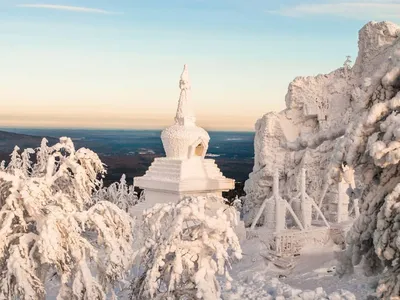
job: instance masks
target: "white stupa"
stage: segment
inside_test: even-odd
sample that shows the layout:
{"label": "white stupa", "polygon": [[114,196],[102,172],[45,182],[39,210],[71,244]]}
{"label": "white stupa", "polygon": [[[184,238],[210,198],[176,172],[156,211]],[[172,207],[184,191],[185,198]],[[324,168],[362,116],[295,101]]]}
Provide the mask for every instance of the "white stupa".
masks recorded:
{"label": "white stupa", "polygon": [[234,180],[224,177],[213,159],[205,159],[206,154],[210,138],[207,132],[202,128],[197,126],[195,117],[190,98],[190,83],[188,73],[187,65],[185,65],[179,84],[181,91],[177,110],[175,118],[175,124],[167,128],[161,133],[161,137],[166,156],[155,159],[143,177],[134,177],[134,185],[145,190],[145,204],[146,208],[152,207],[155,203],[170,202],[174,202],[180,200],[183,196],[209,194],[221,195],[223,191],[227,191],[234,188]]}

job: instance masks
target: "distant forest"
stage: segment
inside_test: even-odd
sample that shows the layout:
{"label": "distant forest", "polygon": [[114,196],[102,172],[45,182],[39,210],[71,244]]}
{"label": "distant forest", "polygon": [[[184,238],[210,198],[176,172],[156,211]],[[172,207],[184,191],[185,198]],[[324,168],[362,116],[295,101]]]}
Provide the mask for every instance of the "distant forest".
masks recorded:
{"label": "distant forest", "polygon": [[[102,162],[106,165],[107,173],[103,181],[105,186],[108,186],[112,183],[120,180],[122,174],[125,174],[129,184],[132,184],[134,177],[143,175],[146,171],[155,157],[161,156],[154,154],[135,154],[131,155],[109,154],[101,154],[100,152],[99,156]],[[253,165],[253,160],[243,159],[234,159],[221,156],[214,158],[216,162],[225,176],[236,180],[235,189],[224,194],[227,199],[233,199],[237,196],[242,197],[244,193],[243,189],[244,183],[252,169]],[[7,163],[9,156],[15,145],[22,149],[29,148],[34,148],[39,147],[42,137],[2,131],[0,131],[0,161],[5,160]],[[51,137],[46,137],[50,144],[56,143],[58,139]],[[77,148],[84,146],[90,148],[90,145],[81,145],[86,142],[75,143]]]}

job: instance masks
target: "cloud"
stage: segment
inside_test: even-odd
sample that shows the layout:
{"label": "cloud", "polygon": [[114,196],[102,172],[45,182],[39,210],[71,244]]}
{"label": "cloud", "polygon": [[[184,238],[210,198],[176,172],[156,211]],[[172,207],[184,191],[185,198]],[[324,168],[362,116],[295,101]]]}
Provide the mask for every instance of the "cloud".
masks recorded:
{"label": "cloud", "polygon": [[268,11],[268,13],[277,14],[289,17],[293,17],[329,15],[352,18],[355,19],[369,19],[373,18],[392,19],[400,19],[400,1],[367,1],[363,2],[359,1],[351,1],[341,2],[329,2],[314,4],[315,3],[299,4],[291,6],[283,7],[277,10]]}
{"label": "cloud", "polygon": [[50,4],[20,4],[16,6],[18,7],[25,8],[38,8],[47,9],[60,10],[77,12],[86,13],[107,14],[118,14],[118,13],[102,9],[73,6],[58,5]]}

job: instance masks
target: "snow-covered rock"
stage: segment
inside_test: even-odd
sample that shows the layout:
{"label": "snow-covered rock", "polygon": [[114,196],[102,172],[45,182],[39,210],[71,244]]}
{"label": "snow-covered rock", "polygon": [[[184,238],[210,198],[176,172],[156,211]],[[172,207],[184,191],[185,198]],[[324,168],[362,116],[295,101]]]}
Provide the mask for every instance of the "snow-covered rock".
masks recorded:
{"label": "snow-covered rock", "polygon": [[[318,75],[314,77],[297,77],[290,83],[285,100],[286,104],[286,109],[278,113],[268,113],[258,120],[255,126],[256,132],[254,145],[255,149],[255,160],[253,170],[245,185],[246,196],[244,203],[244,222],[249,226],[262,202],[272,191],[272,176],[275,169],[279,169],[281,175],[280,182],[280,189],[283,196],[289,199],[297,194],[299,190],[299,174],[302,167],[307,168],[307,193],[318,202],[324,194],[324,204],[337,201],[337,186],[332,184],[338,181],[339,162],[344,162],[342,149],[344,135],[349,126],[354,126],[357,119],[361,117],[371,99],[381,102],[392,98],[397,90],[388,82],[396,76],[398,71],[394,70],[382,80],[387,72],[389,67],[396,59],[394,54],[397,47],[397,36],[399,29],[397,25],[387,22],[370,22],[359,31],[359,54],[352,69],[346,65],[328,74]],[[263,217],[258,221],[263,224]],[[356,186],[359,180],[356,175]]]}
{"label": "snow-covered rock", "polygon": [[[376,292],[379,299],[387,299],[400,294],[400,160],[400,93],[400,51],[399,26],[388,22],[370,22],[361,29],[359,35],[359,53],[353,68],[344,67],[327,74],[314,77],[297,78],[290,84],[286,100],[287,109],[279,113],[268,113],[256,123],[255,152],[255,164],[253,172],[244,187],[247,194],[244,207],[247,225],[251,221],[255,211],[260,205],[261,201],[270,193],[272,183],[271,176],[276,167],[281,170],[281,193],[289,199],[296,191],[299,169],[305,167],[308,171],[307,193],[318,200],[324,196],[324,203],[335,203],[337,196],[335,190],[340,168],[345,163],[355,171],[355,184],[358,190],[360,214],[346,236],[347,250],[339,255],[343,263],[337,270],[339,274],[354,270],[353,266],[363,263],[365,274],[370,275],[383,273]],[[341,299],[342,294],[335,294],[329,299]]]}

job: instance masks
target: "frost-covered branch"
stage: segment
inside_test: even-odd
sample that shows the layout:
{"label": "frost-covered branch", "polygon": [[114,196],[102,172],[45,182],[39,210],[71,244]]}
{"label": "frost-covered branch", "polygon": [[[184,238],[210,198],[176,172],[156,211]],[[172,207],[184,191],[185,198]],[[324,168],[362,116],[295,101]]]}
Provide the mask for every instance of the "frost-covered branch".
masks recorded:
{"label": "frost-covered branch", "polygon": [[359,118],[352,123],[345,134],[343,147],[337,157],[341,157],[358,172],[362,189],[362,193],[360,201],[360,215],[354,223],[346,238],[348,247],[341,255],[342,266],[338,270],[341,274],[353,271],[353,266],[362,263],[366,274],[371,275],[382,273],[382,278],[377,290],[378,297],[384,299],[400,295],[400,236],[399,232],[400,224],[400,132],[399,128],[400,122],[400,97],[398,84],[400,76],[400,53],[397,49],[391,59],[391,66],[381,80],[381,84],[377,89],[389,97],[383,101],[372,95],[365,103],[367,103]]}
{"label": "frost-covered branch", "polygon": [[94,193],[93,197],[94,201],[109,201],[113,203],[126,212],[131,215],[133,214],[132,211],[133,207],[144,199],[139,199],[137,194],[134,189],[134,185],[128,185],[126,181],[126,177],[124,173],[121,177],[120,182],[116,182],[112,184],[108,187],[101,187]]}
{"label": "frost-covered branch", "polygon": [[106,171],[96,153],[84,148],[76,150],[70,138],[61,138],[59,143],[51,147],[46,146],[48,142],[44,139],[40,148],[36,149],[37,161],[33,166],[29,156],[34,150],[26,149],[20,157],[17,146],[12,153],[10,162],[0,175],[0,299],[44,299],[46,279],[49,274],[56,274],[60,285],[58,299],[105,299],[113,284],[124,276],[135,256],[132,249],[132,219],[126,213],[110,202],[104,201],[93,203],[92,192],[99,184],[98,176]]}
{"label": "frost-covered branch", "polygon": [[[178,203],[158,204],[144,213],[144,229],[148,232],[145,246],[142,250],[144,271],[142,276],[134,282],[132,290],[132,299],[148,299],[169,296],[173,299],[178,299],[178,296],[195,297],[199,299],[211,300],[220,299],[220,288],[216,275],[223,275],[227,281],[228,288],[232,279],[229,274],[229,261],[232,256],[241,259],[241,250],[238,239],[233,230],[236,220],[236,212],[234,208],[223,205],[223,198],[210,196],[206,197],[189,197],[182,200]],[[218,209],[212,208],[215,204]]]}

